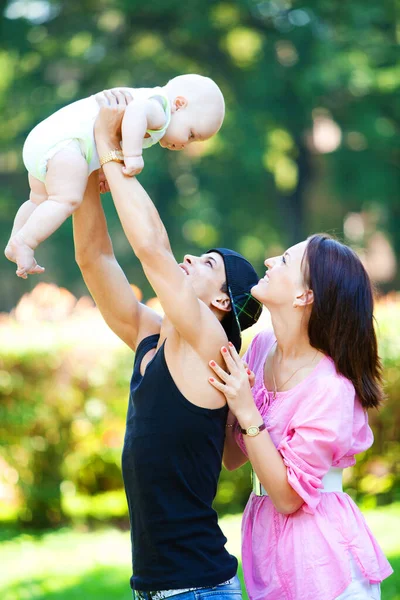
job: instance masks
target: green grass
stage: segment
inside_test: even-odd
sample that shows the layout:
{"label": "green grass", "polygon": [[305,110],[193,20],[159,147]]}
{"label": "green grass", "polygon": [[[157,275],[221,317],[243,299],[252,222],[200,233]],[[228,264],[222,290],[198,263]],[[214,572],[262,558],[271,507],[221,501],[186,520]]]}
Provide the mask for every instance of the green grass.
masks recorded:
{"label": "green grass", "polygon": [[[0,600],[132,600],[129,587],[130,567],[130,546],[129,533],[110,528],[106,528],[93,532],[66,529],[34,535],[7,530],[0,531]],[[400,538],[399,534],[400,512],[400,503],[366,512],[367,521],[387,554],[396,573],[382,584],[382,600],[400,600]],[[228,516],[221,520],[222,527],[228,538],[228,550],[238,556],[240,555],[240,516]]]}

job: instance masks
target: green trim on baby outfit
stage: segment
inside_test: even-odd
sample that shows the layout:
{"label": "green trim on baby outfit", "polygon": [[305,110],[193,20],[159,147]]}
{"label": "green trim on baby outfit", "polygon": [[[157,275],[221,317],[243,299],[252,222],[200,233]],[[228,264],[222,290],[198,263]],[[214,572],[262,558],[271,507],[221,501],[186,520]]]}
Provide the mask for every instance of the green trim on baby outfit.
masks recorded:
{"label": "green trim on baby outfit", "polygon": [[161,99],[161,103],[167,118],[167,120],[163,127],[160,129],[155,130],[149,129],[146,130],[146,133],[150,134],[158,134],[163,131],[165,132],[168,127],[170,123],[171,117],[171,110],[169,101],[168,97],[161,94],[156,94],[156,95],[149,97],[149,99],[154,98],[159,98]]}

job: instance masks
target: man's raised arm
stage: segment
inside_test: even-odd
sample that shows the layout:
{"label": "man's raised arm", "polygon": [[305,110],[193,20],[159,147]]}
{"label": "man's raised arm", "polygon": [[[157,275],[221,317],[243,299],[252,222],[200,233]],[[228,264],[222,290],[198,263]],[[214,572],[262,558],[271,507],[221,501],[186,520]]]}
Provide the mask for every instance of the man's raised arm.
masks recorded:
{"label": "man's raised arm", "polygon": [[75,250],[75,256],[86,284],[102,315],[109,326],[128,346],[134,350],[141,339],[153,333],[159,333],[161,319],[154,311],[139,303],[114,255],[111,241],[108,233],[106,221],[100,198],[98,177],[97,173],[93,173],[89,179],[84,199],[80,207],[73,215],[73,223]]}
{"label": "man's raised arm", "polygon": [[[194,346],[199,344],[199,329],[203,332],[203,338],[208,336],[208,327],[215,332],[215,322],[212,315],[198,299],[191,284],[173,256],[165,228],[153,203],[137,179],[123,176],[120,164],[112,161],[107,163],[103,167],[123,229],[136,255],[139,259],[149,281],[156,293],[167,316],[182,337]],[[103,106],[95,125],[96,144],[99,155],[103,156],[118,146],[119,140],[113,132],[117,130],[115,126],[119,109],[112,97],[109,97],[109,106]],[[204,314],[208,314],[208,318],[204,319]]]}

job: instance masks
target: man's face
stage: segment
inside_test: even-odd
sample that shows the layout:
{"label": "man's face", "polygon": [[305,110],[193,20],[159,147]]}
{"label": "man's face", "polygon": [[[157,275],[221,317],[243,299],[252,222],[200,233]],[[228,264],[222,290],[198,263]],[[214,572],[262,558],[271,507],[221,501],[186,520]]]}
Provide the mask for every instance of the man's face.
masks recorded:
{"label": "man's face", "polygon": [[191,255],[185,255],[183,263],[180,263],[180,267],[190,279],[190,281],[196,293],[197,297],[210,306],[214,300],[225,294],[220,290],[226,281],[226,276],[224,263],[221,255],[215,252],[204,254],[199,257]]}

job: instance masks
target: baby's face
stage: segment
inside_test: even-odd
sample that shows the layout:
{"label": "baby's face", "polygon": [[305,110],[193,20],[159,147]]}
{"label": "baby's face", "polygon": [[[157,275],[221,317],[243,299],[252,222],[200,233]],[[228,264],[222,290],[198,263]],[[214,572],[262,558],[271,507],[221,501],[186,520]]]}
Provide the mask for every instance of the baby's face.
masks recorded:
{"label": "baby's face", "polygon": [[221,124],[221,118],[217,111],[210,109],[204,109],[193,103],[176,108],[176,106],[173,106],[170,123],[163,138],[160,141],[160,145],[171,150],[182,150],[189,144],[193,142],[206,140],[213,136],[218,130]]}

